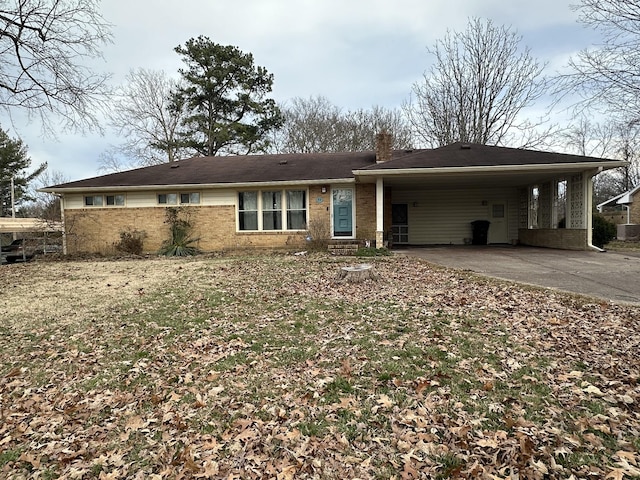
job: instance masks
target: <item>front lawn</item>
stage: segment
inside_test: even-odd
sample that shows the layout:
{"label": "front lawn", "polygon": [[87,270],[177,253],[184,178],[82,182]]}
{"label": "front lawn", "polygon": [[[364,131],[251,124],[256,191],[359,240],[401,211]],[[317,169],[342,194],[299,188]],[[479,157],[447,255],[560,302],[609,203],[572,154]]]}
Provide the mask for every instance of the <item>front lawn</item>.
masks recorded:
{"label": "front lawn", "polygon": [[183,478],[365,479],[462,478],[473,479],[640,478],[640,309],[482,278],[436,267],[417,259],[397,256],[369,258],[378,280],[357,284],[336,282],[338,268],[362,261],[321,256],[265,255],[110,261],[44,262],[0,267],[0,478],[138,479]]}

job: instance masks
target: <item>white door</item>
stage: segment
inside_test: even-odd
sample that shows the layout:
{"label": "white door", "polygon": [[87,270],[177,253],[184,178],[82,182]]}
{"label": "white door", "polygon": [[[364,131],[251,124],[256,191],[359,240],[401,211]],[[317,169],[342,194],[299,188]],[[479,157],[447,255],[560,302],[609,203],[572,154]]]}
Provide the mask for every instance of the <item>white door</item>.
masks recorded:
{"label": "white door", "polygon": [[490,204],[490,226],[488,232],[488,243],[493,244],[508,243],[508,232],[507,209],[507,202],[496,202]]}

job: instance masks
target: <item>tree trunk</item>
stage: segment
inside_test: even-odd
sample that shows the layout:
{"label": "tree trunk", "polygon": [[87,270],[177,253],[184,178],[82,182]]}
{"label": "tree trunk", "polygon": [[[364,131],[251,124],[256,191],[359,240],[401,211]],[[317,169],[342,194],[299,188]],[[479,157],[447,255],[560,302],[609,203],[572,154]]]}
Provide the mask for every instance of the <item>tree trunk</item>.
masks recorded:
{"label": "tree trunk", "polygon": [[341,267],[338,273],[337,280],[341,282],[360,283],[366,280],[377,280],[375,273],[373,272],[372,265],[368,264],[363,264],[355,266]]}

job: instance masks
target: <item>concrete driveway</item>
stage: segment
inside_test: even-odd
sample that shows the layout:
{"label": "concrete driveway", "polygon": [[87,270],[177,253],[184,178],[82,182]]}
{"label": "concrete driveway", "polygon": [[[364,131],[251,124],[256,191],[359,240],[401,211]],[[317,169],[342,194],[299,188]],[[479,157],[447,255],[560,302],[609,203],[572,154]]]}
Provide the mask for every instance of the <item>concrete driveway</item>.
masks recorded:
{"label": "concrete driveway", "polygon": [[482,275],[562,290],[622,303],[640,304],[640,254],[634,253],[572,251],[516,246],[446,246],[438,247],[405,248],[396,250],[396,253],[416,256],[435,264],[453,268],[469,270]]}

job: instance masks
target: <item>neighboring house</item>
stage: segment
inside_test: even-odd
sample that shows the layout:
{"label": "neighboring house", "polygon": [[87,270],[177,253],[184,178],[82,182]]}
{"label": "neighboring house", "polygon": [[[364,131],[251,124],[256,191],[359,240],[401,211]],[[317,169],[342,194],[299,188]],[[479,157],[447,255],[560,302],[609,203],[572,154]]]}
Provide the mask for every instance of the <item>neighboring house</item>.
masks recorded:
{"label": "neighboring house", "polygon": [[492,244],[520,244],[569,249],[588,249],[591,241],[592,177],[601,170],[622,166],[623,162],[579,156],[481,145],[456,143],[442,148],[415,150],[392,150],[389,134],[378,134],[376,152],[201,157],[71,182],[41,189],[61,196],[66,233],[67,252],[107,252],[119,241],[121,231],[130,230],[145,231],[145,251],[156,251],[169,235],[164,213],[167,207],[182,206],[188,210],[201,249],[207,251],[248,247],[304,247],[308,225],[326,223],[332,240],[349,242],[370,240],[373,245],[382,246],[389,240],[394,245],[471,244],[473,234],[471,222],[482,219],[490,222],[487,241]]}
{"label": "neighboring house", "polygon": [[618,240],[627,241],[640,241],[640,185],[624,193],[614,197],[596,206],[598,210],[607,220],[617,224],[617,232],[616,236]]}
{"label": "neighboring house", "polygon": [[632,189],[597,205],[598,211],[610,221],[617,224],[640,224],[640,185]]}

